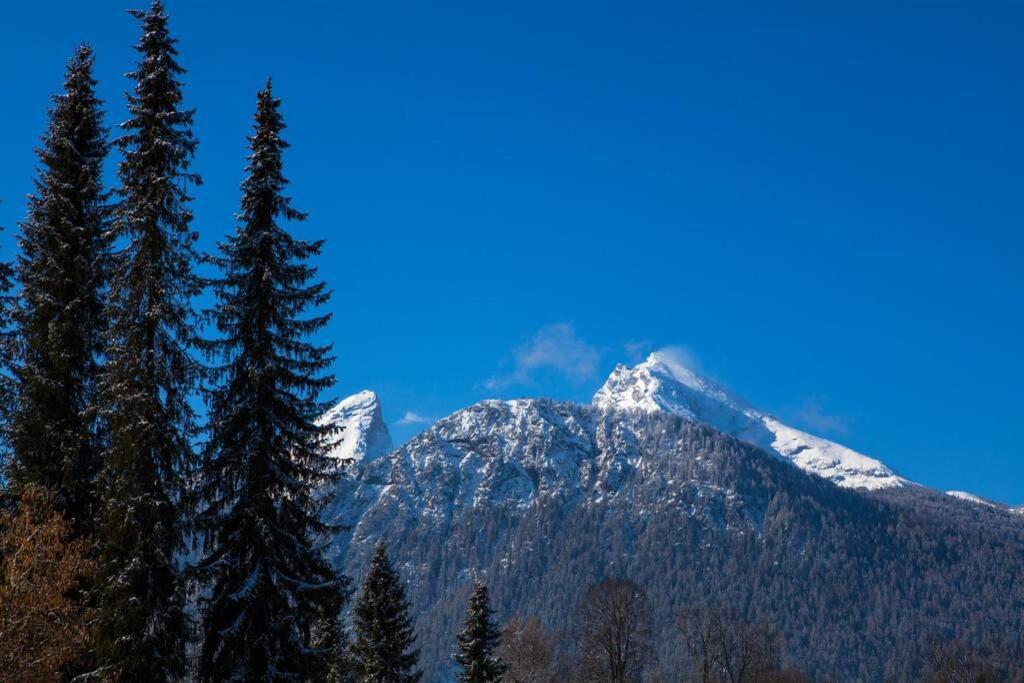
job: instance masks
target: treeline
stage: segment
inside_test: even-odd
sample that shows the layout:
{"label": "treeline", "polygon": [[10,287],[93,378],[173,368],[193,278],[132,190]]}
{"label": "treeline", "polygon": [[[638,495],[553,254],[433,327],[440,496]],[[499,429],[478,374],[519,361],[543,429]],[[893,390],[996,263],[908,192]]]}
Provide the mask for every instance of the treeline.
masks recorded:
{"label": "treeline", "polygon": [[[506,677],[462,680],[504,680],[510,683],[554,683],[561,680],[582,683],[677,683],[683,681],[705,683],[808,683],[813,679],[798,667],[786,662],[780,630],[765,620],[750,623],[734,610],[712,606],[696,606],[679,610],[668,633],[659,630],[652,616],[650,600],[641,587],[631,580],[606,579],[587,588],[576,609],[573,628],[568,634],[547,630],[535,617],[513,617],[503,625],[495,652]],[[951,683],[955,681],[982,683],[1011,680],[994,664],[964,645],[936,642],[920,677],[921,683]],[[668,640],[680,655],[667,664],[659,661],[657,652]]]}
{"label": "treeline", "polygon": [[[588,587],[576,608],[573,627],[569,633],[559,634],[548,630],[535,618],[513,618],[505,624],[498,653],[507,664],[508,680],[517,683],[566,681],[623,683],[636,681],[655,682],[699,681],[703,683],[776,683],[810,681],[804,673],[785,665],[779,632],[767,622],[749,623],[733,612],[710,607],[697,607],[680,611],[671,633],[661,633],[656,625],[648,596],[637,583],[625,579],[606,579]],[[656,651],[665,640],[672,640],[683,656],[666,665],[659,663]]]}

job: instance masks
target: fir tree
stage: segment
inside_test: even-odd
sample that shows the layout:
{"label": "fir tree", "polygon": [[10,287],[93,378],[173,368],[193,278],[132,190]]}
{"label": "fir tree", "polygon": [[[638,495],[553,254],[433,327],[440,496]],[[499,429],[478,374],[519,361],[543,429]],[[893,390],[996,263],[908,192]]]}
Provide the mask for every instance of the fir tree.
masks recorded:
{"label": "fir tree", "polygon": [[321,660],[313,678],[320,683],[354,683],[356,679],[355,664],[348,632],[344,624],[340,610],[326,608],[314,627],[312,635],[312,646],[322,653]]}
{"label": "fir tree", "polygon": [[197,257],[186,188],[200,180],[188,170],[196,145],[191,129],[194,112],[182,109],[181,73],[163,5],[157,0],[147,11],[131,11],[142,22],[142,36],[136,48],[142,57],[131,77],[136,84],[128,99],[129,118],[118,144],[124,157],[119,167],[120,199],[113,216],[113,233],[119,249],[113,252],[108,314],[110,320],[106,351],[107,365],[101,386],[103,410],[109,431],[109,445],[104,454],[101,501],[97,653],[103,674],[125,680],[153,682],[179,678],[183,671],[187,622],[183,608],[183,583],[175,555],[183,549],[182,496],[192,458],[191,443],[196,434],[196,417],[189,402],[203,371],[193,354],[195,315],[190,303],[202,286],[192,269]]}
{"label": "fir tree", "polygon": [[388,560],[386,544],[379,542],[353,610],[355,641],[353,649],[358,680],[368,683],[415,683],[423,676],[416,667],[420,652],[413,649],[415,638],[407,600],[399,577]]}
{"label": "fir tree", "polygon": [[[14,405],[14,382],[12,377],[14,366],[14,338],[12,319],[16,305],[16,298],[12,295],[13,283],[13,269],[10,263],[0,261],[0,482],[4,482],[0,487],[0,520],[4,514],[16,513],[18,505],[18,492],[9,484],[11,463],[10,442],[9,438],[11,418]],[[3,553],[0,551],[0,562],[4,561]],[[5,531],[0,525],[0,535]]]}
{"label": "fir tree", "polygon": [[197,570],[211,585],[211,593],[204,601],[204,635],[200,676],[208,681],[305,680],[322,671],[337,649],[339,634],[334,630],[346,586],[325,561],[319,541],[331,529],[320,521],[321,504],[314,493],[333,478],[333,463],[327,454],[332,428],[315,424],[326,407],[317,397],[334,379],[325,373],[330,362],[329,347],[314,346],[305,339],[326,324],[330,316],[303,316],[312,308],[325,303],[329,295],[322,282],[310,283],[316,272],[306,261],[320,252],[322,242],[298,241],[278,223],[305,219],[283,194],[287,182],[282,173],[282,152],[288,145],[279,135],[285,127],[269,81],[259,95],[239,218],[241,225],[221,248],[222,279],[214,283],[219,306],[211,313],[221,337],[209,346],[224,363],[214,369],[221,381],[211,395],[210,439],[204,460],[201,498],[206,506],[197,527],[205,536],[206,553]]}
{"label": "fir tree", "polygon": [[92,74],[93,52],[83,44],[68,65],[62,95],[56,96],[38,155],[41,166],[19,241],[22,252],[15,271],[22,290],[14,313],[18,358],[14,406],[10,432],[15,457],[10,475],[16,486],[38,486],[48,491],[58,512],[64,513],[75,532],[91,535],[97,510],[94,493],[95,479],[101,459],[96,416],[96,399],[104,321],[104,294],[108,197],[103,188],[102,168],[109,146]]}
{"label": "fir tree", "polygon": [[468,607],[464,627],[457,637],[458,651],[453,657],[462,669],[456,679],[465,683],[489,683],[500,681],[507,667],[495,654],[500,642],[500,631],[492,622],[493,611],[489,607],[488,588],[477,579]]}
{"label": "fir tree", "polygon": [[[17,306],[17,298],[12,294],[14,271],[10,263],[0,260],[0,438],[0,479],[8,479],[10,475],[9,468],[10,462],[10,426],[13,421],[12,416],[16,406],[14,372],[15,368],[16,338],[13,327],[13,316]],[[0,487],[0,509],[4,508],[11,502],[13,493],[8,486]]]}

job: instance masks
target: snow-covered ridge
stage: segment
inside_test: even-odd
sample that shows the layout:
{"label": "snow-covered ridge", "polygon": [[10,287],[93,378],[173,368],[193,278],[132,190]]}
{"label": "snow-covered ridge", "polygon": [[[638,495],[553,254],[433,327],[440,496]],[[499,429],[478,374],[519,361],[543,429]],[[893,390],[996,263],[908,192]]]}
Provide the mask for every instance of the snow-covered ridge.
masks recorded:
{"label": "snow-covered ridge", "polygon": [[995,504],[971,493],[953,490],[954,491],[947,491],[946,494],[957,499],[976,504],[992,507],[997,507]]}
{"label": "snow-covered ridge", "polygon": [[834,442],[785,425],[772,416],[752,408],[720,386],[701,376],[670,353],[655,352],[641,363],[631,368],[620,364],[593,398],[594,405],[604,410],[637,410],[647,412],[663,411],[708,423],[715,428],[774,453],[803,470],[825,478],[842,487],[875,490],[902,486],[910,483],[879,461]]}
{"label": "snow-covered ridge", "polygon": [[945,491],[946,495],[968,503],[983,506],[990,508],[1007,512],[1013,515],[1024,516],[1024,506],[1018,507],[1010,507],[1003,504],[991,501],[971,493],[963,491],[954,490],[950,491]]}
{"label": "snow-covered ridge", "polygon": [[377,394],[367,389],[346,398],[325,413],[318,422],[322,424],[332,424],[340,428],[337,440],[329,455],[337,460],[350,461],[370,460],[383,456],[392,450],[392,440],[387,427],[383,421],[380,403]]}

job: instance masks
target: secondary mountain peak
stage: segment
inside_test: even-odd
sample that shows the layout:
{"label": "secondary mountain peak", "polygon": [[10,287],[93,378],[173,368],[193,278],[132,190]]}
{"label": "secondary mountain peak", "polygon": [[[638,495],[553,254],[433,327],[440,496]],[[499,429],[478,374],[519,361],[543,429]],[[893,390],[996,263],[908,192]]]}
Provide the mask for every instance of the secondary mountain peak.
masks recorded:
{"label": "secondary mountain peak", "polygon": [[336,442],[329,455],[338,460],[357,461],[374,459],[384,455],[391,451],[393,445],[389,431],[383,420],[380,402],[376,392],[363,390],[342,400],[324,414],[320,420],[320,424],[333,424],[341,429]]}
{"label": "secondary mountain peak", "polygon": [[784,424],[768,414],[751,407],[716,383],[704,377],[685,362],[681,355],[668,350],[652,353],[647,359],[633,367],[618,365],[604,385],[594,396],[593,404],[603,410],[625,411],[666,412],[703,422],[772,453],[802,469],[827,479],[840,486],[850,488],[880,489],[903,486],[909,482],[896,474],[881,462],[832,441],[812,435]]}

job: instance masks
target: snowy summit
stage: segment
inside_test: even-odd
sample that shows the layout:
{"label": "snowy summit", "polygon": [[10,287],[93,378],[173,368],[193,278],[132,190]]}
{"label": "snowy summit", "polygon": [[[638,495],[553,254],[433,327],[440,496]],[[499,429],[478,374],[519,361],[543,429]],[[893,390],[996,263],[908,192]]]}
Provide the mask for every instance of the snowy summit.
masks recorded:
{"label": "snowy summit", "polygon": [[392,450],[392,438],[383,420],[379,399],[374,391],[363,390],[341,401],[322,416],[319,421],[320,424],[332,424],[340,428],[336,444],[329,454],[333,459],[354,461],[371,460],[387,454]]}
{"label": "snowy summit", "polygon": [[772,453],[806,471],[825,478],[842,487],[874,490],[901,486],[910,483],[879,461],[831,441],[788,426],[769,415],[749,406],[720,386],[701,376],[671,351],[660,351],[651,354],[645,361],[631,368],[620,364],[593,398],[593,404],[602,410],[621,411],[665,412],[708,423],[715,428]]}

